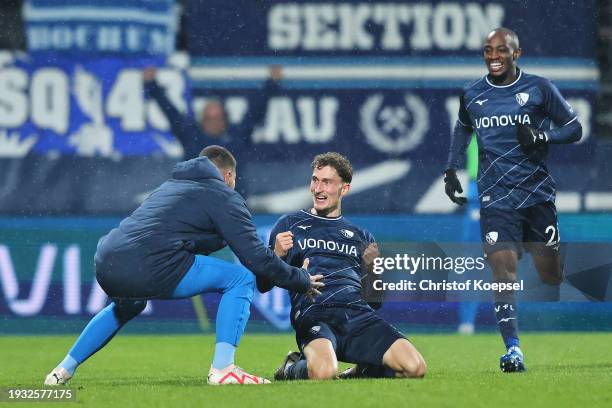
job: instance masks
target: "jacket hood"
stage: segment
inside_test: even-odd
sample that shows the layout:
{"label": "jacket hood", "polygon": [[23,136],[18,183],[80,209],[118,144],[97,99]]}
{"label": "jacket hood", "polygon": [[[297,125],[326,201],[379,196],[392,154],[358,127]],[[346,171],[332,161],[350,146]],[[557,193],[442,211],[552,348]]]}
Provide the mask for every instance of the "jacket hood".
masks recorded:
{"label": "jacket hood", "polygon": [[183,180],[203,181],[209,179],[215,179],[223,182],[223,179],[217,167],[206,157],[199,157],[190,160],[178,163],[174,166],[173,173],[173,178]]}

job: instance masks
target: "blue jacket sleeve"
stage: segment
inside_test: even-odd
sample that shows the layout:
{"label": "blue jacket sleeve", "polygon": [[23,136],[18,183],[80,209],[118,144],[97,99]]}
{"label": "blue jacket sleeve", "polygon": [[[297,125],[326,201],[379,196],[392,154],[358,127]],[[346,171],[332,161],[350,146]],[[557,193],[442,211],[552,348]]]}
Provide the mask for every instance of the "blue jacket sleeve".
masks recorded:
{"label": "blue jacket sleeve", "polygon": [[145,90],[148,96],[154,99],[169,121],[172,133],[176,139],[180,142],[184,150],[185,159],[190,159],[199,156],[200,150],[210,143],[200,130],[198,124],[193,116],[179,112],[173,103],[168,98],[163,88],[155,81],[150,81],[145,83]]}
{"label": "blue jacket sleeve", "polygon": [[[287,231],[288,227],[286,221],[286,216],[279,219],[275,224],[272,229],[269,238],[268,247],[271,251],[275,251],[274,250],[276,235],[281,232]],[[274,283],[264,277],[257,276],[257,287],[260,292],[264,293],[270,290],[275,286]]]}
{"label": "blue jacket sleeve", "polygon": [[548,138],[548,143],[559,144],[571,143],[579,141],[582,136],[582,127],[578,120],[577,116],[569,103],[562,96],[556,86],[546,79],[542,84],[541,89],[543,93],[543,107],[544,111],[557,127],[553,129],[545,131]]}
{"label": "blue jacket sleeve", "polygon": [[473,130],[472,126],[470,123],[469,115],[465,106],[464,95],[460,96],[460,105],[458,119],[455,125],[454,130],[451,136],[451,140],[449,150],[449,154],[447,162],[446,169],[457,169],[465,161],[465,154],[470,141]]}
{"label": "blue jacket sleeve", "polygon": [[238,193],[234,193],[224,200],[222,195],[210,199],[207,211],[217,230],[244,266],[251,271],[258,277],[264,278],[275,285],[289,290],[304,293],[310,289],[310,278],[308,272],[303,269],[290,266],[275,255],[261,240],[258,236],[250,214],[242,197]]}

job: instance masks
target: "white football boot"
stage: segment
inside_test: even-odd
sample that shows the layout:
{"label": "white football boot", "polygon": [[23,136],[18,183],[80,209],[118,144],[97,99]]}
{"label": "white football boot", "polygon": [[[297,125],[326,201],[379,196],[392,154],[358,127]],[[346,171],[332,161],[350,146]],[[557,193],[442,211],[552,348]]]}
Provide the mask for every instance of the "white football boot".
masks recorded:
{"label": "white football boot", "polygon": [[207,379],[207,383],[210,385],[226,385],[230,384],[251,385],[270,384],[270,381],[264,378],[254,375],[246,373],[243,369],[233,364],[222,370],[217,370],[211,366]]}
{"label": "white football boot", "polygon": [[57,386],[60,385],[65,385],[72,377],[67,370],[62,367],[57,367],[52,372],[47,375],[44,384],[47,385]]}

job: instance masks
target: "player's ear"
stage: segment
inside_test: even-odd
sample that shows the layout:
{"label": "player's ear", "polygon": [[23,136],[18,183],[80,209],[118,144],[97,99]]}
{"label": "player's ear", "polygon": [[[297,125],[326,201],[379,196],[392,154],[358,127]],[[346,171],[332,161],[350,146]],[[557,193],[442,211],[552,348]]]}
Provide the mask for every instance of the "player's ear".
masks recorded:
{"label": "player's ear", "polygon": [[350,190],[351,186],[349,183],[345,183],[342,187],[341,192],[341,196],[343,196],[347,194]]}
{"label": "player's ear", "polygon": [[513,53],[513,59],[514,61],[518,60],[521,55],[522,55],[522,49],[520,48],[516,48]]}

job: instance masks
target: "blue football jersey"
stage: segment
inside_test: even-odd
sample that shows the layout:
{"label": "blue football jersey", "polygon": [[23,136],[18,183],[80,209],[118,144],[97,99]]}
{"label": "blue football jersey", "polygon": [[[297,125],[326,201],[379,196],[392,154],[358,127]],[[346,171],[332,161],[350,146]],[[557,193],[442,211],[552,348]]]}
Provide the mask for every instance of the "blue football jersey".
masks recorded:
{"label": "blue football jersey", "polygon": [[290,292],[292,308],[292,318],[296,319],[306,313],[314,305],[335,305],[369,309],[367,303],[362,299],[361,290],[362,267],[362,255],[367,246],[374,241],[374,237],[367,231],[357,226],[341,216],[336,218],[327,218],[314,215],[304,210],[282,216],[271,230],[269,246],[274,250],[275,238],[278,233],[289,231],[293,232],[293,247],[289,250],[285,261],[291,265],[301,267],[305,258],[309,259],[308,272],[312,275],[323,274],[325,286],[321,290],[321,295],[314,297],[314,301],[303,294]]}
{"label": "blue football jersey", "polygon": [[554,85],[547,79],[534,75],[527,74],[519,70],[517,79],[509,85],[499,86],[492,84],[486,76],[466,87],[460,101],[459,120],[461,125],[476,132],[479,150],[478,186],[480,206],[486,208],[515,209],[529,207],[541,202],[555,201],[555,183],[546,166],[547,146],[525,152],[517,140],[517,123],[527,124],[535,128],[547,130],[553,126],[560,127],[577,120],[576,114]]}

